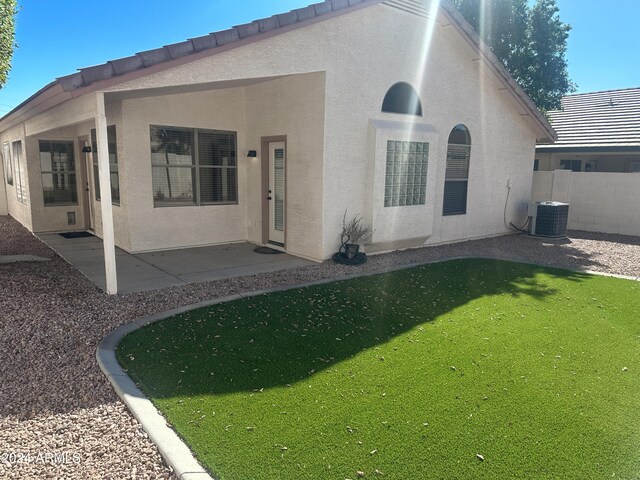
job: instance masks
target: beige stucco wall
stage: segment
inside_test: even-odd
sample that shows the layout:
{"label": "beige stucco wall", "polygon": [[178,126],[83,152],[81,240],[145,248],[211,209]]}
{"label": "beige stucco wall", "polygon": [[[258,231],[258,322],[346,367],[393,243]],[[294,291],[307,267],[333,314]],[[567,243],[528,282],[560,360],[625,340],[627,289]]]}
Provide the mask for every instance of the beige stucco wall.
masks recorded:
{"label": "beige stucco wall", "polygon": [[[243,133],[244,117],[242,89],[236,89],[126,100],[122,101],[125,151],[127,162],[122,175],[127,191],[127,202],[136,207],[129,210],[129,226],[131,233],[131,251],[145,251],[239,241],[248,238],[244,212],[246,197],[240,196],[238,205],[191,206],[154,208],[153,199],[150,145],[150,125],[161,125],[238,131],[238,152],[246,151],[246,141]],[[246,163],[239,159],[239,192],[246,192]]]}
{"label": "beige stucco wall", "polygon": [[[88,198],[92,203],[95,216],[94,225],[97,236],[102,236],[101,215],[101,203],[95,199],[93,172],[90,167],[86,173],[88,178],[84,177],[84,155],[77,139],[82,136],[90,137],[90,131],[94,126],[94,120],[78,121],[93,114],[91,109],[95,107],[95,96],[87,96],[59,106],[14,127],[2,135],[11,141],[23,140],[23,156],[26,161],[28,177],[29,200],[27,207],[15,201],[9,201],[9,213],[33,232],[54,232],[74,230],[82,230],[89,226],[89,222],[85,215],[85,200],[84,189],[88,181],[91,192]],[[41,170],[39,155],[39,141],[44,139],[74,141],[78,200],[76,205],[44,206]],[[130,250],[128,220],[124,202],[121,206],[114,206],[114,225],[116,246]],[[124,145],[121,140],[122,120],[120,103],[107,105],[106,111],[109,125],[116,124],[118,135],[118,150],[120,158],[124,158]],[[68,225],[67,212],[74,212],[76,216],[76,225]],[[10,196],[17,199],[14,186],[8,186]],[[50,127],[66,124],[66,126],[55,128]],[[22,134],[26,129],[27,137]]]}
{"label": "beige stucco wall", "polygon": [[[344,209],[377,219],[376,236],[408,237],[422,231],[432,233],[427,242],[436,243],[508,232],[503,221],[503,211],[507,195],[507,181],[512,184],[506,221],[523,222],[531,186],[532,162],[536,133],[510,96],[454,28],[436,25],[426,68],[415,60],[422,57],[426,25],[424,19],[385,5],[377,5],[241,47],[163,72],[150,75],[116,86],[113,90],[156,88],[166,86],[320,71],[326,72],[322,190],[322,218],[312,218],[322,231],[322,258],[328,258],[337,248]],[[369,131],[371,119],[408,120],[431,126],[433,130],[429,175],[431,203],[419,213],[406,214],[408,207],[380,210],[380,196],[371,196],[373,177],[385,160],[374,153],[376,159],[369,159],[376,137]],[[467,124],[473,139],[467,215],[443,218],[441,214],[447,140],[450,130],[458,123]],[[423,102],[424,117],[409,119],[405,116],[382,114],[379,109],[387,89],[399,81],[407,81],[418,88]],[[294,179],[305,188],[313,188],[320,179],[308,176]],[[368,176],[371,160],[375,163],[373,176]]]}
{"label": "beige stucco wall", "polygon": [[[554,172],[534,172],[531,202],[553,200],[566,201],[570,204],[569,211],[569,228],[578,230],[640,236],[640,211],[637,207],[640,203],[640,174],[572,172],[559,170]],[[555,181],[558,175],[564,177],[566,181]]]}
{"label": "beige stucco wall", "polygon": [[[8,215],[8,207],[6,189],[7,185],[6,184],[5,173],[4,158],[0,163],[0,170],[1,168],[0,177],[0,216]],[[1,150],[1,142],[0,144],[0,148]],[[2,155],[0,150],[0,156]]]}
{"label": "beige stucco wall", "polygon": [[[375,227],[374,243],[388,244],[406,239],[419,239],[418,244],[446,242],[509,232],[502,218],[508,192],[507,222],[522,223],[531,191],[532,165],[536,131],[514,99],[453,27],[435,23],[431,39],[424,34],[431,31],[425,19],[391,7],[379,4],[140,78],[109,88],[107,98],[118,98],[115,92],[128,92],[120,102],[121,114],[111,114],[117,122],[122,206],[113,210],[116,221],[116,241],[132,252],[261,239],[261,196],[260,159],[246,159],[246,150],[260,150],[260,137],[285,134],[288,148],[287,207],[287,250],[314,259],[326,259],[337,249],[344,211],[363,215]],[[153,208],[149,139],[149,124],[231,130],[238,131],[239,205]],[[385,155],[383,147],[387,139],[413,139],[430,143],[427,201],[423,206],[386,208],[383,204]],[[448,134],[460,122],[469,128],[472,140],[467,215],[442,217],[442,204]],[[380,113],[383,97],[392,84],[409,81],[420,93],[424,115],[420,117]],[[35,133],[92,113],[96,96],[88,95],[85,100],[74,100],[32,120],[27,129]],[[260,78],[252,86],[242,82],[219,90],[215,83]],[[203,85],[195,93],[177,93],[172,90],[177,85]],[[406,127],[380,128],[380,121],[393,121]],[[426,65],[420,61],[429,45]],[[440,13],[438,21],[448,23]]]}
{"label": "beige stucco wall", "polygon": [[[431,137],[428,182],[427,206],[383,208],[382,184],[374,185],[373,217],[377,219],[373,241],[385,241],[388,237],[409,238],[421,232],[431,233],[427,243],[438,243],[508,232],[503,220],[503,210],[507,194],[507,180],[512,183],[507,220],[523,221],[530,192],[532,156],[536,137],[535,131],[515,107],[515,103],[487,70],[454,28],[435,26],[425,67],[414,59],[421,58],[428,28],[423,19],[380,4],[358,13],[360,19],[355,23],[345,16],[332,21],[332,33],[358,55],[340,54],[338,47],[332,54],[336,57],[327,78],[327,121],[325,153],[325,173],[343,171],[335,182],[325,188],[324,256],[329,256],[336,249],[345,205],[351,205],[351,211],[370,214],[363,200],[371,184],[354,180],[361,177],[367,155],[367,126],[370,119],[405,121],[430,126],[436,132]],[[472,140],[467,215],[442,217],[442,201],[448,137],[452,128],[461,122],[470,130]],[[399,81],[410,82],[419,92],[423,106],[423,118],[416,118],[379,112],[387,89]],[[386,160],[379,148],[375,156],[376,172],[383,170]],[[391,31],[394,35],[380,36],[382,31]]]}
{"label": "beige stucco wall", "polygon": [[[268,80],[254,85],[182,94],[165,94],[161,96],[123,100],[124,138],[124,154],[126,158],[121,177],[126,183],[127,196],[126,203],[136,207],[130,209],[131,251],[147,251],[250,240],[257,243],[262,241],[262,213],[261,158],[250,159],[245,155],[249,149],[260,151],[261,137],[287,135],[287,223],[287,249],[291,252],[320,259],[320,231],[318,220],[321,215],[322,158],[324,77],[321,73]],[[236,131],[238,147],[238,204],[170,207],[153,207],[149,131],[150,124]],[[310,178],[313,182],[297,182],[301,178]]]}
{"label": "beige stucco wall", "polygon": [[[322,207],[323,183],[332,179],[323,179],[324,113],[325,77],[324,73],[288,76],[246,88],[246,123],[247,145],[252,149],[260,150],[260,138],[287,135],[286,194],[286,248],[291,253],[318,260],[322,259]],[[263,197],[261,182],[260,159],[246,159],[240,159],[247,162],[247,219],[249,240],[261,244],[262,231],[261,212]]]}
{"label": "beige stucco wall", "polygon": [[[26,204],[18,202],[17,198],[15,174],[15,161],[13,162],[14,172],[14,182],[12,186],[5,183],[6,191],[7,213],[10,215],[30,230],[32,230],[31,199],[27,198]],[[28,162],[28,154],[26,150],[26,145],[23,125],[20,124],[0,133],[0,149],[4,142],[10,142],[11,156],[13,156],[13,142],[22,141],[22,153],[24,165],[27,175],[27,193],[31,194],[32,186],[30,180],[30,170]]]}

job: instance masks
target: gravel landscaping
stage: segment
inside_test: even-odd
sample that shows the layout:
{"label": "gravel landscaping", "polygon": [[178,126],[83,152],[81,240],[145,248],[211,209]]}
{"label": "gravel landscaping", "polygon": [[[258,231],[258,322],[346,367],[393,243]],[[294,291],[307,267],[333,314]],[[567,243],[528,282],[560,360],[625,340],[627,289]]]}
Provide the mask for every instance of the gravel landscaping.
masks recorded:
{"label": "gravel landscaping", "polygon": [[279,272],[136,294],[109,297],[13,220],[0,217],[0,255],[36,255],[51,258],[48,262],[25,262],[0,265],[0,373],[0,478],[19,479],[46,478],[68,478],[73,479],[172,478],[155,448],[117,397],[97,366],[95,351],[100,340],[113,329],[136,318],[217,297],[246,291],[340,276],[379,269],[383,267],[464,256],[487,256],[575,269],[596,271],[640,277],[640,238],[571,231],[570,239],[550,241],[516,235],[413,250],[376,256],[359,268],[326,263]]}

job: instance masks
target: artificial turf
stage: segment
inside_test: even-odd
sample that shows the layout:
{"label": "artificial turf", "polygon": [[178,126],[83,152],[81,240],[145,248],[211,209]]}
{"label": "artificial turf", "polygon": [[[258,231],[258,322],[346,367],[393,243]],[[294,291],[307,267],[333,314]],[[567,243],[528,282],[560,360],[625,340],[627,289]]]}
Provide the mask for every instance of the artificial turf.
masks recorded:
{"label": "artificial turf", "polygon": [[188,312],[148,326],[125,337],[117,350],[119,361],[190,446],[200,462],[221,480],[278,479],[355,479],[359,477],[389,479],[585,479],[598,478],[639,479],[640,472],[640,284],[636,282],[492,260],[456,260],[443,263],[254,297]]}

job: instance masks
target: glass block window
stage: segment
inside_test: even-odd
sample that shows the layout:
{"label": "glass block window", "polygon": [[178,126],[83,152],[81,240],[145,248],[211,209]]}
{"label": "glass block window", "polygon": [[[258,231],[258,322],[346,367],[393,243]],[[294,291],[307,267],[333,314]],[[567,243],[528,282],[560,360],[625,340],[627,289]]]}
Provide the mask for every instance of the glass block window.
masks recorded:
{"label": "glass block window", "polygon": [[74,205],[78,203],[76,172],[75,170],[74,147],[73,142],[65,141],[58,141],[42,140],[39,142],[44,202],[45,206],[62,205]]}
{"label": "glass block window", "polygon": [[150,126],[154,206],[204,205],[237,203],[237,173],[236,132],[229,132],[186,128]]}
{"label": "glass block window", "polygon": [[426,204],[426,186],[429,144],[418,142],[391,141],[387,141],[387,153],[385,186],[384,207],[422,205]]}
{"label": "glass block window", "polygon": [[[108,147],[112,201],[113,204],[119,205],[120,201],[118,162],[117,148],[116,125],[111,125],[107,127]],[[96,130],[92,128],[91,132],[92,154],[92,158],[95,193],[96,200],[100,201],[101,197],[100,189],[98,156]]]}

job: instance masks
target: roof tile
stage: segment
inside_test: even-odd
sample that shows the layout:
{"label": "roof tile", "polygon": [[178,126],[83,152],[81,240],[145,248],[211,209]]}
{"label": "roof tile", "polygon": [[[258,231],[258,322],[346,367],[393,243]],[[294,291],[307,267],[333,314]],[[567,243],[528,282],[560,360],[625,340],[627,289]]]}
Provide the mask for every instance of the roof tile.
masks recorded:
{"label": "roof tile", "polygon": [[156,64],[168,61],[171,59],[170,54],[168,49],[164,47],[160,48],[137,53],[142,59],[145,68]]}
{"label": "roof tile", "polygon": [[216,38],[214,34],[207,35],[190,39],[193,45],[195,52],[206,50],[217,46]]}
{"label": "roof tile", "polygon": [[240,39],[238,28],[233,28],[214,33],[215,38],[218,46],[221,46],[230,43],[234,42]]}
{"label": "roof tile", "polygon": [[279,28],[279,22],[277,16],[273,16],[271,17],[257,20],[259,27],[259,31],[262,32],[273,30]]}
{"label": "roof tile", "polygon": [[313,6],[308,6],[303,8],[292,10],[294,11],[291,11],[296,13],[298,18],[298,21],[303,21],[308,19],[315,18],[316,14],[315,15],[315,10]]}
{"label": "roof tile", "polygon": [[240,25],[236,26],[240,39],[244,39],[244,38],[258,34],[260,31],[259,23],[256,21],[252,21],[254,22],[247,23]]}
{"label": "roof tile", "polygon": [[330,12],[332,11],[332,7],[331,2],[332,1],[328,0],[327,1],[310,5],[314,8],[316,17]]}
{"label": "roof tile", "polygon": [[579,146],[601,148],[621,145],[636,146],[640,148],[640,88],[623,89],[568,95],[562,98],[562,109],[548,112],[553,127],[558,134],[558,140],[547,148],[573,148]]}
{"label": "roof tile", "polygon": [[346,8],[350,5],[349,4],[348,0],[331,0],[332,8],[334,11]]}
{"label": "roof tile", "polygon": [[298,16],[296,12],[294,11],[290,11],[290,12],[282,14],[277,15],[279,26],[282,26],[281,27],[296,23],[298,20]]}
{"label": "roof tile", "polygon": [[167,48],[172,59],[179,58],[190,54],[194,52],[194,47],[193,43],[189,40],[186,41],[168,45],[164,48]]}
{"label": "roof tile", "polygon": [[83,87],[84,83],[82,74],[79,72],[73,74],[58,78],[58,82],[62,85],[64,91],[71,91],[75,89]]}
{"label": "roof tile", "polygon": [[111,64],[116,75],[123,75],[130,72],[143,68],[144,66],[143,62],[141,57],[137,55],[126,57],[110,61],[108,62]]}
{"label": "roof tile", "polygon": [[105,63],[107,64],[103,64],[81,69],[80,70],[84,84],[90,84],[102,80],[110,78],[116,75],[113,66],[109,63]]}

